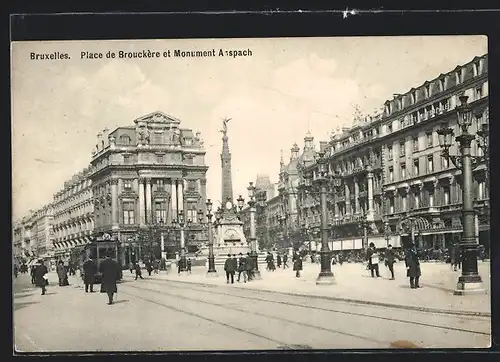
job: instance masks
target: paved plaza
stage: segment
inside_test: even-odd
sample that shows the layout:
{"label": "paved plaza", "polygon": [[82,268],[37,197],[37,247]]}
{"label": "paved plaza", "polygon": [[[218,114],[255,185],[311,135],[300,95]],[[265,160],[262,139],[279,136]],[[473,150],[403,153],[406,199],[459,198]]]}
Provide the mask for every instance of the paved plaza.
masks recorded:
{"label": "paved plaza", "polygon": [[[99,292],[86,294],[78,276],[70,277],[70,286],[58,288],[56,274],[49,273],[50,285],[46,296],[40,296],[40,290],[32,287],[26,274],[14,280],[14,308],[15,344],[17,352],[68,351],[120,351],[223,350],[375,348],[389,348],[394,345],[413,346],[425,348],[488,347],[490,342],[489,294],[478,296],[453,296],[451,290],[458,274],[447,265],[434,263],[422,263],[422,289],[413,290],[408,287],[403,263],[396,264],[396,280],[389,280],[386,269],[382,269],[382,278],[372,279],[360,263],[333,267],[338,284],[329,286],[315,286],[315,279],[320,265],[304,264],[303,276],[296,279],[292,270],[262,271],[263,280],[227,285],[221,269],[217,278],[206,278],[204,267],[193,268],[193,274],[161,273],[136,281],[128,271],[124,271],[124,281],[118,285],[117,302],[109,307],[107,297]],[[480,263],[480,271],[487,285],[489,272],[488,263]]]}
{"label": "paved plaza", "polygon": [[[390,273],[387,267],[381,265],[380,272],[382,278],[372,278],[369,271],[365,270],[365,265],[358,263],[348,263],[331,267],[337,284],[330,286],[316,285],[315,282],[320,270],[320,264],[304,263],[304,269],[300,278],[296,278],[292,268],[278,269],[274,272],[265,271],[265,265],[258,265],[264,278],[250,283],[235,283],[233,287],[272,291],[282,293],[313,296],[348,302],[352,302],[422,310],[440,310],[452,313],[472,315],[490,315],[491,309],[490,284],[490,262],[479,262],[479,271],[484,281],[485,294],[462,297],[453,295],[457,280],[460,275],[460,270],[454,272],[449,264],[433,262],[421,262],[422,275],[420,284],[422,288],[415,290],[410,289],[404,262],[399,262],[394,265],[395,273],[395,280],[390,280]],[[194,283],[205,283],[217,285],[227,285],[223,267],[218,267],[218,278],[206,278],[206,268],[193,268],[193,274],[169,272],[151,276],[156,278]]]}

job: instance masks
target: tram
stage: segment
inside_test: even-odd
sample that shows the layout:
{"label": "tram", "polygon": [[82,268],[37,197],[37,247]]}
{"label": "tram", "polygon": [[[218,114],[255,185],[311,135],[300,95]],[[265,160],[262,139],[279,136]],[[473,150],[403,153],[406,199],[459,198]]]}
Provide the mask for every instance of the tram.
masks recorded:
{"label": "tram", "polygon": [[[108,255],[120,265],[119,282],[123,276],[122,271],[121,262],[119,258],[120,253],[120,249],[119,245],[116,241],[106,240],[93,240],[93,241],[85,245],[80,254],[80,265],[82,265],[89,257],[96,263],[97,267],[97,272],[95,276],[95,284],[101,283],[101,274],[99,270],[100,263],[105,260]],[[83,279],[83,273],[82,276]]]}

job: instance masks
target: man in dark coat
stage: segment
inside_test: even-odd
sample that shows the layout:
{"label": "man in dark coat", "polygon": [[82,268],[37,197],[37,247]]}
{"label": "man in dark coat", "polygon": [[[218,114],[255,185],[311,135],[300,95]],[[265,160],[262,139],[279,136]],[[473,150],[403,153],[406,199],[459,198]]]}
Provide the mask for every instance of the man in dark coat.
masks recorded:
{"label": "man in dark coat", "polygon": [[145,264],[147,272],[148,272],[148,277],[149,275],[150,277],[153,270],[152,263],[149,259]]}
{"label": "man in dark coat", "polygon": [[254,260],[251,256],[249,252],[248,251],[246,258],[246,269],[248,280],[249,281],[253,279],[254,279]]}
{"label": "man in dark coat", "polygon": [[461,266],[461,250],[460,245],[459,243],[455,243],[452,248],[451,251],[452,254],[451,257],[452,264],[454,271],[457,271],[457,267],[460,268]]}
{"label": "man in dark coat", "polygon": [[107,255],[105,260],[100,263],[99,270],[102,275],[101,289],[101,293],[107,293],[108,297],[108,305],[113,304],[113,296],[117,291],[117,282],[120,276],[120,268],[119,264],[115,261],[108,255]]}
{"label": "man in dark coat", "polygon": [[375,246],[373,242],[372,241],[369,245],[369,249],[367,251],[367,257],[369,269],[371,272],[371,276],[374,277],[380,277],[379,268],[379,255]]}
{"label": "man in dark coat", "polygon": [[277,255],[277,267],[280,268],[281,268],[282,260],[281,256],[278,252]]}
{"label": "man in dark coat", "polygon": [[46,293],[46,286],[48,282],[45,276],[48,272],[48,268],[44,265],[44,261],[40,259],[39,263],[40,263],[36,268],[34,273],[35,279],[35,285],[41,288],[41,295],[45,295]]}
{"label": "man in dark coat", "polygon": [[226,277],[228,285],[231,281],[231,284],[234,284],[234,277],[235,271],[233,259],[232,260],[231,254],[228,254],[228,257],[225,262],[224,269],[226,273]]}
{"label": "man in dark coat", "polygon": [[95,275],[97,272],[97,267],[93,260],[89,257],[83,264],[82,269],[83,267],[84,276],[85,292],[88,293],[89,291],[89,286],[90,288],[90,293],[93,293],[93,286],[95,282]]}
{"label": "man in dark coat", "polygon": [[394,273],[395,254],[391,244],[389,244],[385,253],[385,265],[388,267],[391,274],[391,280],[395,280]]}
{"label": "man in dark coat", "polygon": [[285,269],[289,266],[287,264],[288,258],[288,254],[285,252],[283,256],[283,269]]}
{"label": "man in dark coat", "polygon": [[300,272],[303,268],[302,263],[302,259],[298,253],[296,252],[293,256],[293,271],[297,272],[296,273],[296,277],[300,277]]}
{"label": "man in dark coat", "polygon": [[246,283],[247,279],[246,264],[246,259],[241,252],[240,254],[239,252],[238,271],[238,277],[237,281],[240,282],[241,274],[243,274],[244,283]]}
{"label": "man in dark coat", "polygon": [[36,266],[34,265],[33,264],[30,268],[31,283],[34,284],[35,284],[35,276]]}
{"label": "man in dark coat", "polygon": [[135,280],[139,279],[137,278],[143,279],[142,274],[141,268],[139,262],[136,262],[135,265],[134,270],[135,268]]}
{"label": "man in dark coat", "polygon": [[416,248],[414,244],[410,244],[410,245],[406,252],[405,261],[406,266],[407,270],[407,275],[410,279],[410,287],[413,289],[420,288],[419,284],[419,280],[421,273],[420,265]]}

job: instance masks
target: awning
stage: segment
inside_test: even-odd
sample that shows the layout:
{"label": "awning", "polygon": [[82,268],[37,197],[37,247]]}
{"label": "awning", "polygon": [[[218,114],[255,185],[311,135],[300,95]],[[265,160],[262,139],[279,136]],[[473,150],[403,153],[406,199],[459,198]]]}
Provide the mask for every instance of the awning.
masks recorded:
{"label": "awning", "polygon": [[[432,230],[432,229],[430,230],[420,231],[419,234],[423,236],[428,235],[448,234],[459,233],[463,232],[462,231],[461,229],[457,229],[441,230]],[[407,233],[406,235],[408,235]]]}

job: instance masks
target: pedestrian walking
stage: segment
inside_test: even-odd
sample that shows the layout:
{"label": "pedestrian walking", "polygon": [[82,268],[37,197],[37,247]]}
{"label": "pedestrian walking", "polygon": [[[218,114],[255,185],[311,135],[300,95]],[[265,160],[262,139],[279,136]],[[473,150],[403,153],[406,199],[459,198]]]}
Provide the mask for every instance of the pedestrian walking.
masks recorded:
{"label": "pedestrian walking", "polygon": [[268,255],[266,257],[267,266],[267,270],[271,271],[275,271],[274,258],[271,252],[268,252]]}
{"label": "pedestrian walking", "polygon": [[250,255],[250,253],[247,253],[246,260],[246,268],[247,280],[249,281],[254,279],[254,268],[255,268],[254,264],[254,260]]}
{"label": "pedestrian walking", "polygon": [[158,274],[159,272],[159,264],[160,264],[158,260],[154,260],[153,263],[153,270],[154,274]]}
{"label": "pedestrian walking", "polygon": [[41,288],[41,295],[45,295],[46,293],[46,287],[48,284],[48,280],[46,275],[48,271],[47,267],[44,265],[44,261],[40,258],[39,263],[39,264],[36,268],[34,273],[35,277],[35,285]]}
{"label": "pedestrian walking", "polygon": [[192,262],[190,258],[188,258],[186,263],[186,267],[187,271],[191,274],[192,270]]}
{"label": "pedestrian walking", "polygon": [[134,270],[134,262],[133,264],[130,260],[129,265],[129,269],[131,274],[133,274]]}
{"label": "pedestrian walking", "polygon": [[64,287],[62,286],[67,286],[69,285],[67,268],[65,266],[63,261],[61,260],[60,259],[56,268],[56,271],[58,275],[59,282],[59,286]]}
{"label": "pedestrian walking", "polygon": [[300,276],[300,271],[302,271],[303,267],[302,259],[298,253],[295,253],[293,256],[292,260],[293,262],[293,271],[297,272],[296,273],[296,277],[299,278]]}
{"label": "pedestrian walking", "polygon": [[135,265],[135,280],[139,279],[137,278],[144,279],[142,276],[142,271],[139,263],[138,261]]}
{"label": "pedestrian walking", "polygon": [[236,269],[235,268],[233,259],[231,256],[231,254],[226,255],[228,256],[225,262],[224,269],[226,273],[227,284],[228,283],[234,284],[234,277]]}
{"label": "pedestrian walking", "polygon": [[413,289],[420,288],[419,284],[419,280],[421,273],[420,264],[417,251],[415,246],[412,242],[406,252],[405,258],[405,262],[407,270],[407,275],[410,279],[410,287]]}
{"label": "pedestrian walking", "polygon": [[367,252],[367,257],[369,268],[372,277],[380,277],[379,268],[379,254],[373,242],[369,243],[369,248]]}
{"label": "pedestrian walking", "polygon": [[120,273],[121,269],[118,263],[114,260],[108,255],[107,255],[105,260],[100,263],[99,270],[102,275],[101,287],[100,292],[103,293],[107,293],[108,297],[108,305],[113,304],[113,297],[114,293],[117,293],[117,282],[120,278]]}
{"label": "pedestrian walking", "polygon": [[14,266],[14,277],[17,278],[18,274],[18,267],[16,263]]}
{"label": "pedestrian walking", "polygon": [[395,259],[396,257],[393,249],[391,244],[389,244],[385,253],[385,264],[388,268],[391,274],[391,280],[395,280],[394,271],[394,267]]}
{"label": "pedestrian walking", "polygon": [[461,249],[459,243],[455,243],[451,249],[451,261],[454,272],[455,270],[456,272],[458,267],[460,270],[461,264]]}
{"label": "pedestrian walking", "polygon": [[243,279],[245,284],[247,281],[247,276],[246,263],[246,259],[240,251],[239,255],[238,266],[238,276],[237,281],[240,282],[241,276],[243,273]]}
{"label": "pedestrian walking", "polygon": [[276,257],[277,263],[277,267],[280,268],[281,268],[282,260],[281,256],[278,252],[277,254],[277,259]]}
{"label": "pedestrian walking", "polygon": [[31,283],[34,285],[35,285],[35,274],[36,266],[34,265],[33,264],[30,268]]}
{"label": "pedestrian walking", "polygon": [[289,254],[285,253],[283,255],[283,269],[285,269],[289,267],[287,263],[288,259],[288,255]]}
{"label": "pedestrian walking", "polygon": [[152,264],[150,260],[146,261],[146,269],[148,273],[148,277],[149,275],[150,277],[153,270]]}
{"label": "pedestrian walking", "polygon": [[93,286],[95,282],[95,275],[97,272],[97,266],[91,258],[89,257],[83,264],[82,268],[83,270],[83,277],[85,288],[85,293],[88,293],[90,287],[90,293],[94,293]]}

